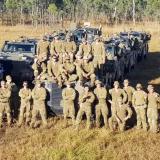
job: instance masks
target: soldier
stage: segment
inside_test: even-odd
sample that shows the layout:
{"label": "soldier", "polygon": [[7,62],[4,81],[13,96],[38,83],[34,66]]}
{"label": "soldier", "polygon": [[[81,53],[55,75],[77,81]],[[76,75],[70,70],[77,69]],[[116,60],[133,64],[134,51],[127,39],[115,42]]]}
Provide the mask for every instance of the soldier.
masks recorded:
{"label": "soldier", "polygon": [[60,74],[60,65],[58,61],[58,57],[54,56],[52,56],[50,61],[48,63],[48,67],[47,65],[48,70],[48,74],[51,79],[55,82],[59,84],[60,87],[62,84]]}
{"label": "soldier", "polygon": [[123,85],[124,83],[124,87],[123,88],[126,93],[127,93],[127,98],[128,96],[127,101],[127,105],[128,103],[130,107],[132,103],[132,97],[135,90],[134,88],[129,85],[129,83],[128,79],[125,79]]}
{"label": "soldier", "polygon": [[90,129],[91,127],[91,121],[92,109],[92,105],[95,99],[95,98],[94,94],[90,91],[89,86],[85,86],[84,88],[84,92],[80,95],[79,100],[80,98],[80,106],[77,116],[76,120],[77,130],[79,127],[79,125],[82,119],[83,114],[85,113],[87,118],[87,128]]}
{"label": "soldier", "polygon": [[12,82],[12,77],[9,75],[7,75],[6,78],[6,87],[11,90],[11,94],[9,102],[10,102],[11,113],[14,118],[17,118],[18,116],[19,103],[18,92],[18,88],[14,82]]}
{"label": "soldier", "polygon": [[6,81],[1,81],[0,96],[0,127],[2,127],[2,123],[4,114],[8,115],[7,116],[7,122],[10,127],[11,124],[11,111],[9,103],[10,98],[11,94],[11,90],[10,89],[6,87],[5,82]]}
{"label": "soldier", "polygon": [[108,111],[108,107],[106,102],[107,98],[107,91],[105,87],[102,87],[102,83],[98,80],[94,83],[96,84],[96,88],[94,89],[94,93],[96,96],[96,98],[98,102],[96,106],[96,123],[97,127],[100,127],[100,119],[101,115],[103,116],[105,127],[108,128],[108,116],[109,112]]}
{"label": "soldier", "polygon": [[74,65],[75,64],[70,62],[70,59],[67,55],[66,60],[66,62],[60,66],[60,73],[62,81],[62,83],[68,82],[66,81],[72,82],[76,81],[78,77],[77,78],[76,71],[76,66]]}
{"label": "soldier", "polygon": [[47,69],[47,63],[46,65],[49,54],[49,45],[50,45],[48,41],[46,39],[44,35],[41,40],[38,42],[37,47],[37,60],[40,66],[42,71],[41,70],[42,74],[46,73]]}
{"label": "soldier", "polygon": [[149,93],[148,94],[148,107],[147,114],[149,126],[151,131],[155,133],[159,132],[158,131],[158,103],[160,103],[160,98],[159,94],[154,91],[154,87],[152,85],[148,85],[148,89],[147,87]]}
{"label": "soldier", "polygon": [[31,91],[28,87],[28,84],[25,80],[23,83],[23,87],[21,90],[20,88],[19,95],[21,99],[21,103],[20,110],[19,119],[18,126],[21,126],[24,120],[24,117],[27,125],[28,125],[30,120],[30,114],[31,106],[30,102],[31,98]]}
{"label": "soldier", "polygon": [[78,55],[79,54],[83,55],[81,56],[83,57],[87,57],[89,59],[93,58],[92,57],[92,48],[90,44],[88,44],[86,39],[84,37],[82,40],[82,43],[79,47]]}
{"label": "soldier", "polygon": [[120,82],[116,81],[114,83],[114,88],[109,90],[110,96],[111,94],[112,102],[110,99],[109,101],[112,105],[112,107],[116,106],[118,104],[117,101],[118,98],[122,98],[124,104],[125,102],[126,104],[127,99],[127,95],[124,90],[119,87],[119,83]]}
{"label": "soldier", "polygon": [[88,57],[84,57],[84,62],[83,60],[82,66],[81,64],[78,68],[77,66],[77,73],[79,80],[84,80],[91,81],[91,85],[93,86],[96,78],[94,71],[95,72],[94,66],[92,62],[90,62]]}
{"label": "soldier", "polygon": [[31,126],[35,128],[36,126],[37,128],[37,124],[38,124],[36,120],[38,114],[40,114],[43,124],[46,128],[47,124],[47,120],[46,109],[45,102],[47,94],[45,88],[44,89],[41,85],[41,83],[42,82],[38,81],[37,80],[36,85],[32,91],[33,105],[32,115]]}
{"label": "soldier", "polygon": [[[67,121],[67,117],[71,117],[72,118],[72,122],[74,125],[75,119],[75,107],[74,102],[75,104],[76,93],[74,89],[70,87],[72,86],[71,85],[70,82],[67,82],[66,85],[67,87],[63,89],[62,93],[63,109],[64,119],[65,123]],[[66,124],[67,126],[67,123]]]}
{"label": "soldier", "polygon": [[54,41],[52,41],[50,51],[51,57],[54,56],[58,57],[59,58],[59,62],[62,63],[63,61],[63,43],[61,42],[59,37],[57,36],[55,36],[54,39]]}
{"label": "soldier", "polygon": [[125,131],[126,127],[126,123],[129,118],[131,118],[132,114],[132,110],[131,109],[127,104],[123,104],[123,101],[121,97],[120,96],[117,100],[118,102],[118,106],[117,106],[112,114],[112,115],[109,119],[109,126],[112,132],[113,131],[115,130],[115,126],[118,125],[120,131],[123,131],[121,132]]}
{"label": "soldier", "polygon": [[142,85],[138,83],[136,86],[136,91],[133,93],[132,104],[135,109],[137,117],[137,129],[141,129],[142,126],[144,130],[147,131],[147,123],[146,116],[147,100],[147,95],[142,89]]}
{"label": "soldier", "polygon": [[100,41],[100,37],[98,36],[95,37],[95,43],[94,41],[92,45],[93,59],[94,66],[97,70],[97,72],[99,76],[102,76],[103,70],[103,65],[105,64],[106,56],[105,50],[103,42]]}
{"label": "soldier", "polygon": [[64,42],[63,47],[63,51],[65,54],[65,55],[70,57],[70,60],[73,64],[75,56],[75,55],[77,48],[77,47],[74,41],[71,41],[71,36],[68,35],[66,38],[66,42]]}

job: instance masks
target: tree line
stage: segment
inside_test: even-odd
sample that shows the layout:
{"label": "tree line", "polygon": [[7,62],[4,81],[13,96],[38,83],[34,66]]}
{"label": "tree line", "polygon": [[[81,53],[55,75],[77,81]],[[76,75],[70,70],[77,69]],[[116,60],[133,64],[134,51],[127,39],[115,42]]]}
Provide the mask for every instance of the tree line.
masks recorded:
{"label": "tree line", "polygon": [[89,21],[102,22],[111,24],[132,21],[135,23],[138,21],[156,21],[160,19],[160,0],[0,0],[0,20],[2,24],[10,25],[23,24],[31,24],[35,26],[39,25],[47,25],[51,26],[57,23],[62,23],[65,21],[72,21],[76,22],[85,21]]}

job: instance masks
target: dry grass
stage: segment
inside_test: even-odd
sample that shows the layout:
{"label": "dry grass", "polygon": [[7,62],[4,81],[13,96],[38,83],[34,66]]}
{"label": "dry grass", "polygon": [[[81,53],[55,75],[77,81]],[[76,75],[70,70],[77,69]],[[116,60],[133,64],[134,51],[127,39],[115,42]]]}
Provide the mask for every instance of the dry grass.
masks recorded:
{"label": "dry grass", "polygon": [[[41,128],[34,130],[27,128],[19,128],[15,127],[11,128],[5,128],[0,130],[0,160],[101,160],[136,160],[159,160],[160,158],[159,143],[160,145],[160,134],[156,134],[148,133],[141,131],[137,131],[134,129],[127,131],[124,133],[112,133],[104,129],[93,129],[90,131],[86,130],[83,125],[79,132],[75,131],[71,126],[67,128],[63,129],[63,121],[51,118],[48,123],[53,125],[49,129],[45,129]],[[129,79],[134,83],[141,82],[145,85],[150,82],[154,84],[158,87],[160,83],[160,67],[159,38],[160,34],[159,29],[159,25],[155,23],[154,25],[144,24],[144,26],[140,25],[133,27],[137,30],[144,30],[149,32],[153,35],[152,40],[150,43],[150,49],[151,53],[146,60],[139,64],[132,73],[128,75]],[[23,35],[34,37],[38,37],[47,30],[42,29],[36,29],[29,27],[19,27],[21,26],[12,28],[8,27],[0,27],[0,45],[5,40],[18,38],[18,36]],[[124,28],[128,30],[132,26],[124,26],[123,25],[116,27],[104,27],[105,34],[112,33],[122,31]],[[46,31],[50,31],[53,29],[49,29]]]}

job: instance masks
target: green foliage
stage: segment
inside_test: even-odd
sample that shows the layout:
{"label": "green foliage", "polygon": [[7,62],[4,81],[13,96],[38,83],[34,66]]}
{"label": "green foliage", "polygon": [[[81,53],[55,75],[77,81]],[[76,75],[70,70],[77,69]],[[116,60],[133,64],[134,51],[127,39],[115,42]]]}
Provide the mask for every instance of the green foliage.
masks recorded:
{"label": "green foliage", "polygon": [[12,10],[16,9],[17,7],[17,1],[13,0],[6,0],[5,4],[7,9]]}
{"label": "green foliage", "polygon": [[53,14],[57,13],[57,9],[58,11],[57,6],[53,3],[51,4],[49,4],[48,11],[49,13],[55,15]]}

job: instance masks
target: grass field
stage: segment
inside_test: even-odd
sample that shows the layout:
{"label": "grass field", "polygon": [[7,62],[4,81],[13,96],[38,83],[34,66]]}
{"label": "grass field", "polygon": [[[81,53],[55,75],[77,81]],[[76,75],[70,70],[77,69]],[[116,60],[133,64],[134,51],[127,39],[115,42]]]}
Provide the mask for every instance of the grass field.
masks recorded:
{"label": "grass field", "polygon": [[[104,129],[93,129],[89,131],[85,129],[83,123],[79,132],[77,132],[71,125],[67,128],[63,128],[63,121],[57,118],[52,118],[48,120],[49,124],[49,129],[45,129],[41,128],[33,130],[29,128],[18,128],[15,126],[11,128],[6,128],[0,129],[0,160],[136,160],[160,160],[160,152],[159,148],[160,142],[160,134],[156,134],[140,131],[133,129],[129,130],[124,133],[112,133]],[[145,86],[149,83],[154,84],[160,93],[160,50],[159,46],[160,36],[160,25],[155,23],[153,24],[149,24],[139,25],[134,28],[137,30],[144,30],[152,34],[152,39],[150,43],[150,53],[147,59],[136,66],[134,71],[133,71],[127,76],[133,84],[140,82]],[[0,44],[2,45],[4,40],[15,39],[22,35],[34,37],[40,37],[43,33],[53,30],[51,29],[37,29],[30,27],[22,27],[18,26],[13,28],[7,27],[0,27]],[[110,34],[124,30],[133,27],[130,25],[125,26],[121,26],[113,27],[104,27],[105,34]]]}

